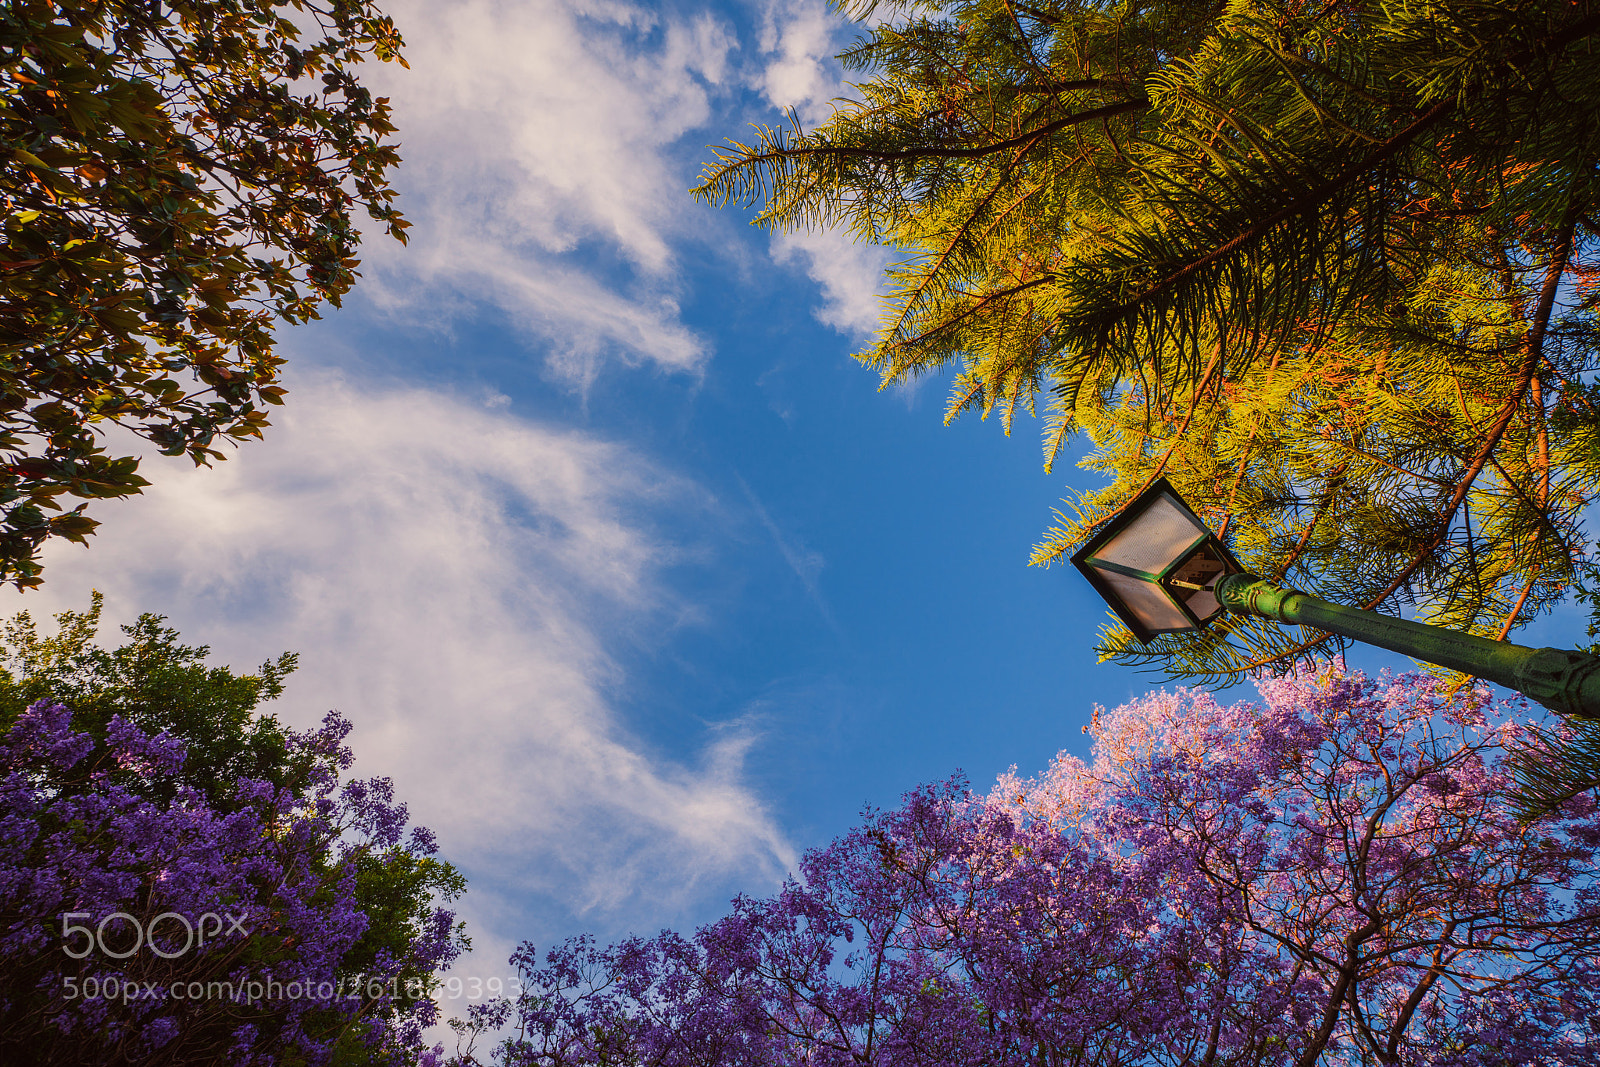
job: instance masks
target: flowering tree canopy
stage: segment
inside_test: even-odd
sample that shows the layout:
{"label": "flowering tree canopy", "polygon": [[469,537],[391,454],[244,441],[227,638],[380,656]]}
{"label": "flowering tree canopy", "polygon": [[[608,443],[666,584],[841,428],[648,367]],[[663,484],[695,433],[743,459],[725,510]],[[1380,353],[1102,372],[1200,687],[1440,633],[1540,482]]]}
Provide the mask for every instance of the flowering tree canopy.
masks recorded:
{"label": "flowering tree canopy", "polygon": [[[29,673],[0,677],[0,1056],[6,1063],[115,1064],[413,1063],[422,1055],[421,1030],[434,1021],[433,980],[465,943],[451,913],[436,904],[462,890],[460,874],[438,859],[432,833],[411,828],[387,778],[348,782],[350,724],[331,712],[318,730],[299,732],[251,712],[260,696],[274,694],[292,660],[284,659],[263,679],[199,665],[206,650],[183,648],[153,615],[126,629],[132,643],[111,652],[91,646],[99,601],[88,614],[64,613],[58,636],[40,639],[24,616],[7,626],[4,661]],[[6,701],[49,681],[85,709],[39,699],[13,718]],[[208,724],[184,714],[197,706],[217,714]]]}
{"label": "flowering tree canopy", "polygon": [[528,980],[522,1000],[483,1008],[465,1031],[515,1024],[494,1058],[509,1067],[597,1064],[929,1067],[1084,1064],[1130,1065],[1595,1063],[1600,906],[1596,877],[1600,814],[1588,795],[1524,822],[1506,797],[1508,756],[1529,729],[1518,706],[1492,704],[1483,692],[1448,701],[1427,676],[1379,680],[1333,671],[1260,683],[1262,703],[1224,707],[1202,693],[1157,694],[1095,718],[1093,763],[1062,755],[1040,779],[1005,778],[985,797],[955,781],[921,789],[802,862],[800,876],[768,900],[737,899],[730,915],[687,938],[670,932],[601,948],[580,937],[539,958],[528,944],[514,958]]}

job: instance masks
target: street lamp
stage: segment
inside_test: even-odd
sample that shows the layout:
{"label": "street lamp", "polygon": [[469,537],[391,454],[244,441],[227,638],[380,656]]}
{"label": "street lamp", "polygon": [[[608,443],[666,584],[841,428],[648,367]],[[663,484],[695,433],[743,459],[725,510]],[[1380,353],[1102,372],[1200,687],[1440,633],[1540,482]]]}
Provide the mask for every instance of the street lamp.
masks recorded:
{"label": "street lamp", "polygon": [[1533,649],[1342,605],[1273,584],[1244,571],[1226,547],[1194,513],[1165,479],[1159,480],[1110,521],[1073,556],[1074,563],[1140,641],[1146,643],[1158,635],[1202,628],[1225,611],[1310,626],[1498,683],[1563,714],[1600,720],[1600,658],[1579,651],[1549,648]]}
{"label": "street lamp", "polygon": [[1141,642],[1147,643],[1156,635],[1200,628],[1222,613],[1223,607],[1213,593],[1216,578],[1243,570],[1220,540],[1188,506],[1164,478],[1153,485],[1073,556],[1073,562]]}

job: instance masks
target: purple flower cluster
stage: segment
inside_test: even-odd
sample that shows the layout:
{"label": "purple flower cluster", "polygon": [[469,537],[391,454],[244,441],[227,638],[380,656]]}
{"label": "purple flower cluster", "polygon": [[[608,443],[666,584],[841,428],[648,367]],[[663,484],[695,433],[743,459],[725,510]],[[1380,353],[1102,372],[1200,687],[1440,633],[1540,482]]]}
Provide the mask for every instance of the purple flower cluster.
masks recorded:
{"label": "purple flower cluster", "polygon": [[415,1062],[436,1008],[427,996],[408,996],[396,979],[443,969],[458,951],[450,913],[438,909],[402,953],[384,951],[357,976],[346,961],[371,922],[356,897],[359,861],[403,848],[418,856],[433,852],[432,836],[420,828],[405,838],[407,814],[386,779],[340,783],[352,757],[343,742],[351,726],[331,713],[318,731],[290,733],[287,763],[306,769],[295,789],[248,778],[216,787],[229,795],[225,811],[190,785],[179,784],[170,800],[152,800],[141,784],[175,780],[186,756],[184,744],[113,718],[103,748],[76,730],[66,707],[41,701],[28,709],[0,739],[0,1050],[27,1050],[29,1063],[324,1063],[347,1049],[387,1062]]}
{"label": "purple flower cluster", "polygon": [[630,1064],[642,1067],[950,1067],[1090,1063],[1134,1065],[1311,1064],[1592,1064],[1600,1062],[1600,891],[1596,881],[1600,815],[1589,796],[1532,823],[1519,821],[1506,797],[1506,756],[1520,735],[1519,710],[1474,691],[1448,699],[1427,676],[1375,679],[1331,669],[1261,683],[1262,702],[1222,706],[1203,692],[1160,693],[1096,717],[1092,763],[1063,755],[1037,780],[1007,776],[986,796],[952,782],[921,789],[801,863],[800,877],[767,900],[738,899],[727,916],[687,938],[670,932],[601,948],[579,937],[538,958],[529,944],[513,958],[526,977],[524,997],[480,1010],[471,1029],[513,1028],[493,1057],[506,1067]]}

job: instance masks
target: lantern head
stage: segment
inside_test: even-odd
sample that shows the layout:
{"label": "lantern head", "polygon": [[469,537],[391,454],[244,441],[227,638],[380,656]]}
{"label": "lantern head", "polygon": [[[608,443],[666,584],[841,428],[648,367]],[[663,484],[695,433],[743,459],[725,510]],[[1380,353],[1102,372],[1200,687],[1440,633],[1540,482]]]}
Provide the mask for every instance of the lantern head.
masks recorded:
{"label": "lantern head", "polygon": [[1201,628],[1224,610],[1213,590],[1218,577],[1243,571],[1227,548],[1181,498],[1166,480],[1161,478],[1101,529],[1071,559],[1142,644],[1161,634]]}

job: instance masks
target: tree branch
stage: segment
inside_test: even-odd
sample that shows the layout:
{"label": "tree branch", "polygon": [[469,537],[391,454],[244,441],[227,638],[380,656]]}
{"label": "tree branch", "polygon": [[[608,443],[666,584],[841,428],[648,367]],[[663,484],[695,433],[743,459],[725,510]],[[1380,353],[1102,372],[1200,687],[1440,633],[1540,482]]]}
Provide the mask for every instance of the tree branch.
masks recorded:
{"label": "tree branch", "polygon": [[1124,303],[1117,311],[1124,311],[1156,297],[1260,238],[1281,223],[1315,209],[1356,178],[1386,161],[1405,147],[1422,131],[1448,114],[1454,107],[1454,100],[1444,100],[1433,106],[1414,122],[1358,161],[1346,167],[1332,178],[1298,196],[1270,215],[1247,228],[1233,238],[1157,282],[1133,300]]}
{"label": "tree branch", "polygon": [[1439,516],[1437,533],[1431,543],[1375,597],[1368,600],[1362,607],[1373,610],[1403,585],[1446,539],[1452,521],[1476,479],[1487,464],[1520,407],[1533,376],[1543,359],[1543,342],[1560,284],[1573,248],[1577,213],[1577,198],[1574,194],[1556,242],[1536,309],[1524,345],[1524,357],[1518,371],[1513,389]]}

